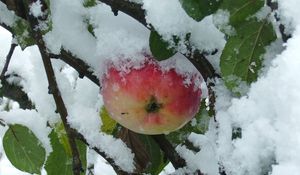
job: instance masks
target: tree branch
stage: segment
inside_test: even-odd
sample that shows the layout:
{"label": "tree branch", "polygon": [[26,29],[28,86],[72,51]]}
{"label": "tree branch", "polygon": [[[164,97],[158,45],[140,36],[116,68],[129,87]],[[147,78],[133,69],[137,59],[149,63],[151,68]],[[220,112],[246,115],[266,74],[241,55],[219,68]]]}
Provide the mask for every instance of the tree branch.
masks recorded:
{"label": "tree branch", "polygon": [[3,68],[0,76],[1,84],[2,84],[1,91],[3,96],[18,102],[20,106],[20,108],[25,109],[32,109],[33,107],[33,105],[29,99],[27,95],[22,89],[22,88],[16,85],[10,83],[6,80],[11,76],[5,76],[6,71],[7,72],[10,61],[17,44],[16,44],[12,42],[10,49],[6,57],[6,59],[5,64]]}
{"label": "tree branch", "polygon": [[[39,24],[37,19],[28,12],[27,13],[27,17],[28,21],[30,24],[32,32],[31,33],[33,37],[35,40],[41,54],[48,81],[49,87],[49,94],[52,94],[57,108],[58,113],[59,113],[64,126],[65,130],[67,134],[68,140],[71,150],[73,158],[72,160],[73,170],[74,175],[80,175],[81,171],[83,171],[79,153],[75,139],[74,135],[72,134],[70,125],[68,123],[67,119],[68,113],[57,84],[54,71],[52,66],[50,57],[43,40],[42,33],[37,29],[36,28]],[[31,1],[32,4],[35,1]]]}
{"label": "tree branch", "polygon": [[130,16],[135,19],[149,29],[150,29],[150,25],[149,27],[148,25],[145,18],[145,12],[141,4],[134,3],[129,1],[119,0],[97,0],[99,1],[106,4],[106,5],[110,6],[116,17],[118,15],[118,11],[120,11]]}
{"label": "tree branch", "polygon": [[92,71],[90,71],[90,67],[83,61],[81,59],[77,58],[70,53],[64,50],[62,50],[59,59],[60,59],[75,69],[79,73],[79,77],[82,78],[85,76],[97,85],[100,86],[99,80],[95,75],[94,76]]}
{"label": "tree branch", "polygon": [[12,42],[10,49],[6,57],[6,61],[1,73],[0,78],[1,80],[4,79],[5,74],[7,71],[10,61],[16,46],[18,45]]}
{"label": "tree branch", "polygon": [[25,109],[32,109],[35,107],[29,99],[27,95],[22,89],[23,88],[17,85],[11,84],[6,80],[8,77],[9,76],[5,76],[1,81],[2,86],[1,88],[3,96],[13,100],[19,103],[20,107],[20,108]]}
{"label": "tree branch", "polygon": [[11,32],[12,30],[12,28],[4,23],[1,23],[0,21],[0,26],[1,26],[5,29]]}
{"label": "tree branch", "polygon": [[[1,126],[5,127],[6,125],[4,124],[4,121],[2,119],[0,119],[0,124]],[[0,154],[0,159],[1,159],[1,154]],[[0,152],[0,153],[2,153]]]}

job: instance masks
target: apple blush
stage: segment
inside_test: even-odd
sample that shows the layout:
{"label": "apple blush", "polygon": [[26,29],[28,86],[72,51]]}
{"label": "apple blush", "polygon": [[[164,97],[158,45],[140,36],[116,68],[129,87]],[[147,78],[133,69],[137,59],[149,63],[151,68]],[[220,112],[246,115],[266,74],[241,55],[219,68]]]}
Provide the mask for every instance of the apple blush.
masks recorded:
{"label": "apple blush", "polygon": [[115,66],[110,66],[107,72],[102,79],[102,88],[101,92],[103,96],[104,105],[112,118],[125,127],[135,132],[148,135],[163,134],[167,134],[180,128],[193,118],[198,111],[200,106],[201,96],[201,91],[200,87],[195,87],[195,79],[192,79],[191,83],[185,85],[185,77],[176,72],[174,68],[167,70],[162,70],[157,61],[150,61],[137,68],[133,68],[128,72],[119,71]]}

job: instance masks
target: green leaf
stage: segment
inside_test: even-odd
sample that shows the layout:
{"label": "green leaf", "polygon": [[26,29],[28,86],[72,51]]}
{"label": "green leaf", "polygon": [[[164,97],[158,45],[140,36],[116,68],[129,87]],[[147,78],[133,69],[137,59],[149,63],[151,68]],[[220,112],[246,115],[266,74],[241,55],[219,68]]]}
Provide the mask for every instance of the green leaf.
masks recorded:
{"label": "green leaf", "polygon": [[28,22],[22,19],[18,19],[15,23],[12,28],[13,32],[14,33],[19,45],[20,45],[21,49],[23,50],[27,47],[35,44],[35,40],[31,37],[29,30],[30,32],[30,27]]}
{"label": "green leaf", "polygon": [[100,111],[100,115],[102,122],[101,131],[106,133],[107,134],[111,134],[109,135],[113,134],[114,131],[117,125],[117,122],[110,117],[105,107],[103,106],[102,106]]}
{"label": "green leaf", "polygon": [[30,173],[34,173],[39,174],[41,173],[41,169],[45,160],[46,153],[45,150],[35,135],[27,128],[21,125],[15,124],[17,125],[13,125],[9,126],[9,128],[6,132],[3,138],[3,146],[6,154],[9,160],[17,169]]}
{"label": "green leaf", "polygon": [[66,132],[64,126],[62,122],[59,122],[54,129],[58,137],[59,141],[63,147],[65,151],[68,156],[72,156],[71,146],[70,146]]}
{"label": "green leaf", "polygon": [[238,28],[236,28],[237,32],[237,35],[230,37],[226,44],[222,54],[220,63],[222,75],[225,81],[226,86],[230,89],[234,91],[239,87],[242,82],[249,84],[255,81],[258,76],[258,72],[262,66],[262,57],[265,52],[265,47],[269,45],[273,41],[277,38],[275,34],[272,26],[267,20],[259,22],[254,20],[246,22]]}
{"label": "green leaf", "polygon": [[255,14],[258,10],[264,6],[265,1],[263,0],[223,0],[223,3],[222,3],[220,8],[226,10],[228,10],[230,13],[230,24],[235,27],[236,26],[245,21],[246,21],[247,18]]}
{"label": "green leaf", "polygon": [[161,36],[155,31],[151,31],[150,37],[149,39],[150,49],[154,57],[159,61],[167,59],[172,56],[176,53],[174,49],[170,47],[168,42],[163,40]]}
{"label": "green leaf", "polygon": [[180,0],[180,2],[183,8],[190,17],[197,21],[200,21],[205,17],[209,15],[214,13],[218,8],[223,0]]}
{"label": "green leaf", "polygon": [[178,130],[170,133],[171,134],[166,135],[166,136],[171,143],[175,146],[176,145],[178,145],[186,141],[187,138],[190,134],[192,132],[200,134],[204,134],[208,129],[208,127],[210,119],[209,113],[206,108],[205,102],[204,99],[201,103],[201,105],[199,111],[192,120],[185,125],[185,126]]}
{"label": "green leaf", "polygon": [[140,139],[144,144],[148,153],[149,153],[150,161],[151,162],[145,172],[146,173],[153,175],[158,175],[168,163],[169,161],[165,158],[164,154],[160,149],[160,148],[157,144],[150,136],[139,134],[140,138]]}
{"label": "green leaf", "polygon": [[[50,136],[51,143],[53,150],[50,154],[46,162],[45,167],[46,170],[48,175],[73,175],[72,166],[72,156],[69,155],[66,151],[64,147],[61,143],[59,139],[58,134],[53,130],[50,135],[49,138]],[[79,141],[76,141],[80,155],[80,157],[83,167],[84,170],[86,170],[86,145]],[[82,175],[84,174],[86,173],[82,173]]]}
{"label": "green leaf", "polygon": [[83,5],[85,7],[92,7],[96,5],[97,5],[97,4],[96,0],[84,0]]}

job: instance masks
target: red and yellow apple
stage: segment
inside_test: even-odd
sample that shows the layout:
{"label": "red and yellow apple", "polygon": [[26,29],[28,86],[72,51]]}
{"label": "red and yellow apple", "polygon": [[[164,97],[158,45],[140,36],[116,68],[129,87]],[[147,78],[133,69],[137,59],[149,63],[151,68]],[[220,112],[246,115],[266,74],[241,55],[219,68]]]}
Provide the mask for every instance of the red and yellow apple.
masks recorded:
{"label": "red and yellow apple", "polygon": [[104,105],[112,118],[125,127],[135,132],[139,133],[152,135],[166,133],[179,129],[192,119],[199,109],[201,98],[201,91],[200,87],[195,87],[195,82],[193,81],[188,85],[184,83],[185,77],[176,72],[175,69],[163,70],[156,61],[152,60],[147,62],[138,68],[132,68],[128,73],[120,71],[114,66],[109,67],[101,82],[102,84],[102,88],[101,92],[103,96]]}

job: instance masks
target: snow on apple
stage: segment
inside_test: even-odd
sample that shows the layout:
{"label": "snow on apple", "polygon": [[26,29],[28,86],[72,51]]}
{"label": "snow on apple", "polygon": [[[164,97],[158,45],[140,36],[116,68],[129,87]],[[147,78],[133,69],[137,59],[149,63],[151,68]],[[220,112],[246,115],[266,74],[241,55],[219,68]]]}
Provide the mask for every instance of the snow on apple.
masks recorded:
{"label": "snow on apple", "polygon": [[102,92],[104,103],[112,118],[127,128],[138,133],[147,134],[158,134],[167,133],[179,129],[194,117],[198,110],[200,105],[202,91],[200,87],[195,88],[195,80],[197,78],[196,74],[189,85],[185,84],[185,77],[182,75],[177,73],[174,68],[166,71],[161,68],[158,62],[152,58],[145,56],[145,63],[139,68],[133,68],[128,72],[123,72],[112,65],[108,68],[107,74],[102,79]]}

